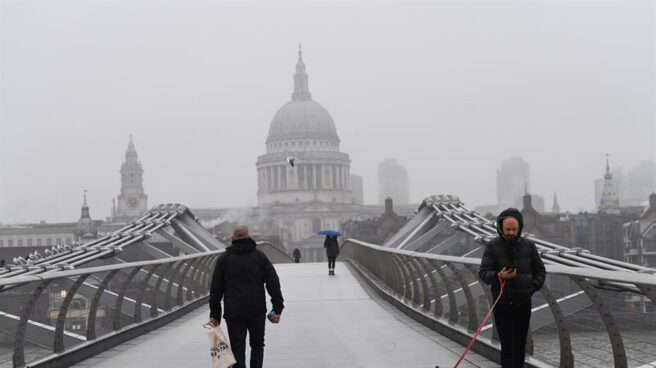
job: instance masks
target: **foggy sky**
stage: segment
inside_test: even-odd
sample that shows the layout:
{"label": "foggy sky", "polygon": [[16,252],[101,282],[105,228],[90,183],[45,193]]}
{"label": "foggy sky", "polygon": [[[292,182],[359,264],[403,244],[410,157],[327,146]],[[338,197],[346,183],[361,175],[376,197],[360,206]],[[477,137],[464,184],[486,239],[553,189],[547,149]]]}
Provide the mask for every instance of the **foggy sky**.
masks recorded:
{"label": "foggy sky", "polygon": [[291,97],[298,42],[302,42],[312,97],[333,115],[343,151],[351,155],[351,172],[364,176],[366,204],[377,201],[376,165],[385,158],[394,158],[408,169],[411,201],[417,202],[430,194],[455,193],[470,207],[496,203],[496,172],[503,160],[517,154],[530,164],[532,191],[545,197],[547,209],[556,191],[562,210],[594,209],[594,180],[603,176],[606,152],[611,154],[611,165],[629,170],[643,160],[656,160],[656,84],[655,7],[651,1],[583,2],[437,2],[433,3],[353,2],[230,2],[174,0],[36,1],[1,1],[0,223],[77,220],[84,188],[88,190],[92,219],[102,219],[110,215],[111,199],[120,193],[120,168],[131,133],[145,171],[144,182],[150,205],[174,201],[194,207],[256,206],[256,157],[266,151],[264,144],[272,116]]}

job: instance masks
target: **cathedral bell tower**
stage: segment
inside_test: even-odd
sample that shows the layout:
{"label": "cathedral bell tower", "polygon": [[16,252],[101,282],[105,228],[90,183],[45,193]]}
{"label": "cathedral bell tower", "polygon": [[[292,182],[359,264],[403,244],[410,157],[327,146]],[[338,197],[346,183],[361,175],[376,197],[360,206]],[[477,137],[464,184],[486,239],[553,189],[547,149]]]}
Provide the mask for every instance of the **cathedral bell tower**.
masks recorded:
{"label": "cathedral bell tower", "polygon": [[141,164],[138,159],[138,155],[130,135],[130,139],[125,156],[125,160],[122,165],[120,170],[121,176],[121,191],[117,198],[117,206],[114,212],[114,221],[131,221],[141,216],[141,214],[147,210],[147,196],[144,191],[143,184],[143,169]]}

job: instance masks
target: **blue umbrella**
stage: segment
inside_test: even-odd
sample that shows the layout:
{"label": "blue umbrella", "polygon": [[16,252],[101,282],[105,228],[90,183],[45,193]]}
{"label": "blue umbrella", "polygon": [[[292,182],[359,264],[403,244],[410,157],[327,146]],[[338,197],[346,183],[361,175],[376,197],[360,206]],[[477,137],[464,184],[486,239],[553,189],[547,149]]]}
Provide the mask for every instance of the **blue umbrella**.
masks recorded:
{"label": "blue umbrella", "polygon": [[332,236],[339,236],[343,235],[338,231],[332,230],[320,230],[322,231],[318,232],[319,235]]}

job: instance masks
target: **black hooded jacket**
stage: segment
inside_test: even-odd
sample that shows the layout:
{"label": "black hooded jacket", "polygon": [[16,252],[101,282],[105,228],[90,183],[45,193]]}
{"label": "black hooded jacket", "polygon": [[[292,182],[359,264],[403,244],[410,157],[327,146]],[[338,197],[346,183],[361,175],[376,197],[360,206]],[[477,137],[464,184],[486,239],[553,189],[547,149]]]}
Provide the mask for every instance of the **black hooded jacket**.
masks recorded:
{"label": "black hooded jacket", "polygon": [[221,320],[221,302],[223,298],[225,308],[224,319],[245,318],[251,318],[259,314],[263,316],[266,314],[265,285],[267,291],[271,297],[271,303],[276,314],[281,314],[284,307],[282,295],[278,276],[272,264],[263,252],[256,248],[256,243],[250,238],[242,238],[234,241],[219,258],[216,263],[212,279],[209,302],[210,306],[210,318]]}
{"label": "black hooded jacket", "polygon": [[[499,296],[500,286],[497,275],[502,268],[509,265],[515,265],[518,274],[515,278],[506,280],[504,295],[499,302],[507,304],[530,304],[532,294],[541,288],[544,283],[546,275],[546,270],[534,242],[521,236],[523,225],[523,217],[520,211],[513,208],[509,208],[501,213],[497,219],[497,231],[499,236],[486,244],[479,271],[479,278],[490,286],[495,300]],[[510,240],[503,237],[501,221],[509,217],[515,218],[519,224],[518,235]]]}

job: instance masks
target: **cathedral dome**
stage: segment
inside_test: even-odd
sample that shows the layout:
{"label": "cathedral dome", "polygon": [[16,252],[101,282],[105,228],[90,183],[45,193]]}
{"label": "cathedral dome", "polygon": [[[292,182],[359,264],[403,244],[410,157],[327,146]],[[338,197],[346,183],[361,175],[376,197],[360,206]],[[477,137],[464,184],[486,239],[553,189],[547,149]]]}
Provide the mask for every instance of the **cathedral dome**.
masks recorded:
{"label": "cathedral dome", "polygon": [[[266,146],[266,154],[259,156],[256,163],[258,174],[258,206],[296,206],[300,203],[313,203],[317,202],[351,204],[353,198],[350,186],[350,160],[348,154],[339,151],[340,142],[333,119],[325,108],[313,100],[308,87],[308,77],[302,57],[302,52],[299,45],[298,60],[293,78],[294,86],[290,101],[283,105],[275,114],[270,124]],[[303,231],[309,231],[306,224]]]}
{"label": "cathedral dome", "polygon": [[293,100],[282,106],[274,116],[270,125],[267,143],[278,141],[296,139],[315,139],[334,140],[339,141],[335,125],[332,118],[326,109],[318,103],[308,99],[309,100]]}
{"label": "cathedral dome", "polygon": [[308,76],[305,70],[305,65],[302,59],[302,53],[299,48],[299,57],[294,78],[294,90],[291,101],[281,107],[272,119],[269,130],[269,134],[266,143],[300,139],[311,139],[339,141],[335,125],[332,118],[326,109],[316,102],[312,100],[308,85]]}

